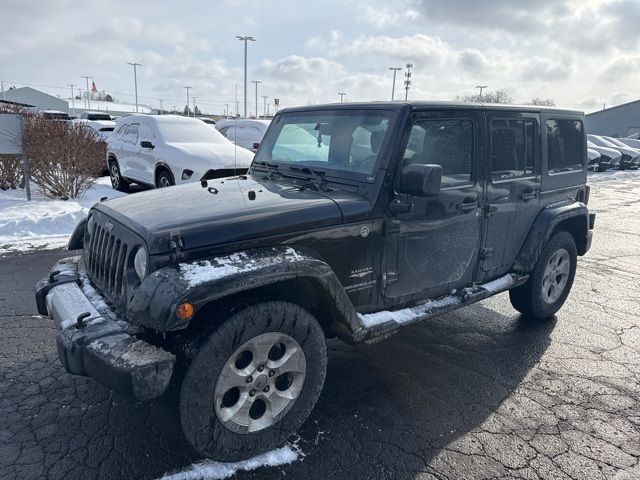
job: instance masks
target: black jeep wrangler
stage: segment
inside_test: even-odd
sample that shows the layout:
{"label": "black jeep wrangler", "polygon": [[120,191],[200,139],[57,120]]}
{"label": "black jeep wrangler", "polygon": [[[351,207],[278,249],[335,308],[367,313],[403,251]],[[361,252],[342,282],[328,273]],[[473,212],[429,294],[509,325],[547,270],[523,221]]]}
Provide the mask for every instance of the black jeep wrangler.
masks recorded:
{"label": "black jeep wrangler", "polygon": [[179,411],[184,434],[193,447],[205,456],[227,461],[249,457],[283,443],[306,419],[322,391],[327,361],[325,338],[336,336],[350,343],[382,339],[403,326],[456,309],[507,290],[515,310],[536,319],[552,317],[564,304],[574,280],[577,257],[590,249],[595,216],[587,210],[588,197],[585,126],[582,112],[557,109],[474,104],[417,102],[345,104],[286,109],[274,118],[247,174],[136,194],[96,204],[71,237],[69,249],[82,249],[82,255],[63,260],[35,287],[39,312],[50,315],[60,327],[57,342],[60,360],[70,373],[90,376],[114,390],[146,400],[163,394],[171,382],[179,393]]}

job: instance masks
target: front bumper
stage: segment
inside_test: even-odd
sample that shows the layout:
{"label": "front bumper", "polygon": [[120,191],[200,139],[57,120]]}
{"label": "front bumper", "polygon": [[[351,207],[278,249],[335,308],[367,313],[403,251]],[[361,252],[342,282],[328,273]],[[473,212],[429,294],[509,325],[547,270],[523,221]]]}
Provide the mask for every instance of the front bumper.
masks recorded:
{"label": "front bumper", "polygon": [[112,312],[90,284],[85,274],[80,257],[70,257],[57,262],[50,274],[37,283],[35,294],[39,312],[52,318],[60,330],[57,336],[57,347],[60,360],[69,373],[91,377],[108,387],[123,394],[142,400],[154,398],[162,394],[169,384],[175,363],[175,355],[136,337],[142,333],[142,328],[127,323]]}

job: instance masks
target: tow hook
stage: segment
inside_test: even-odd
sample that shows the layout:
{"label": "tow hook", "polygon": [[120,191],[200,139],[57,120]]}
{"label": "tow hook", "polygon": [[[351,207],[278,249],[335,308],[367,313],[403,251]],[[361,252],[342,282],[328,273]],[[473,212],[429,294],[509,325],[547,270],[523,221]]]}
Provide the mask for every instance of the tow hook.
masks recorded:
{"label": "tow hook", "polygon": [[89,312],[86,312],[79,314],[76,320],[76,324],[79,329],[84,328],[85,324],[84,323],[84,319],[85,319],[91,315]]}

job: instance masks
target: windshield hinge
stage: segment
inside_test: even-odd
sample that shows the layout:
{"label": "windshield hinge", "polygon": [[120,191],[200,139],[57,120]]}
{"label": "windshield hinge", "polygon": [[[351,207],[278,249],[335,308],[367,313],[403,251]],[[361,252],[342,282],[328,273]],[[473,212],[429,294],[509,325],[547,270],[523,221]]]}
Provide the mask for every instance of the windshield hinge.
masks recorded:
{"label": "windshield hinge", "polygon": [[182,259],[185,256],[182,252],[182,248],[184,248],[184,241],[179,231],[171,231],[169,235],[169,247],[171,252],[171,256],[173,261]]}

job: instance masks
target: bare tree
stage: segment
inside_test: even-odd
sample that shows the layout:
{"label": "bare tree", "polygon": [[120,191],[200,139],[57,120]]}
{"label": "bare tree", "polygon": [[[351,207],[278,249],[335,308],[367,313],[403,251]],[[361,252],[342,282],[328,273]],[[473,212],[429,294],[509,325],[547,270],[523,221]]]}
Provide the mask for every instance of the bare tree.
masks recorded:
{"label": "bare tree", "polygon": [[555,107],[556,105],[553,99],[549,98],[545,98],[535,97],[528,102],[529,105],[544,106]]}
{"label": "bare tree", "polygon": [[494,103],[509,104],[513,103],[513,98],[508,93],[505,89],[498,89],[493,91],[488,91],[482,94],[482,97],[477,93],[472,94],[468,94],[461,96],[456,96],[456,101],[469,102]]}

